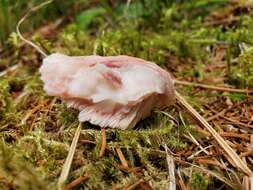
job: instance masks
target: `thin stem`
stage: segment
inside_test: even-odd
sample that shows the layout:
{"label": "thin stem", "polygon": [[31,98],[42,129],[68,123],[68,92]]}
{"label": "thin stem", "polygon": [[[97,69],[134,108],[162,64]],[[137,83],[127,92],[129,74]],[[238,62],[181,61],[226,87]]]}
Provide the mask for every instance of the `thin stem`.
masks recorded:
{"label": "thin stem", "polygon": [[22,40],[26,43],[33,47],[34,48],[45,57],[49,56],[41,49],[41,48],[31,41],[27,40],[21,33],[20,31],[20,27],[21,25],[32,12],[35,12],[41,8],[53,2],[53,0],[49,0],[45,2],[44,2],[39,5],[32,8],[20,19],[16,27],[16,31],[18,35],[21,39]]}

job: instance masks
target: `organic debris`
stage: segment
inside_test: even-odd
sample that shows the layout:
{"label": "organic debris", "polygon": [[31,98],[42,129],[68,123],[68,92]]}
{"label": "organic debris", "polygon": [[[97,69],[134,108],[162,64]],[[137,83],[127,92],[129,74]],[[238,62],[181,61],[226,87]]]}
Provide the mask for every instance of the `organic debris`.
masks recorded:
{"label": "organic debris", "polygon": [[[248,188],[251,179],[248,175],[253,169],[252,149],[253,145],[253,115],[252,84],[253,58],[252,53],[253,39],[252,32],[253,26],[251,1],[177,1],[173,2],[158,0],[128,1],[69,1],[64,2],[56,1],[32,15],[21,28],[26,37],[31,37],[35,43],[47,52],[60,52],[69,55],[116,55],[123,54],[139,57],[156,63],[170,72],[179,81],[185,82],[176,84],[176,89],[208,122],[216,132],[216,140],[208,130],[192,119],[178,103],[162,111],[154,111],[151,116],[138,124],[134,129],[122,131],[109,129],[102,133],[100,128],[87,123],[80,125],[77,119],[78,111],[67,107],[61,100],[45,95],[38,71],[43,57],[20,41],[16,33],[11,33],[14,29],[15,20],[25,14],[24,3],[34,6],[31,1],[18,2],[14,6],[7,1],[0,1],[0,37],[1,41],[0,54],[0,138],[0,189],[56,189],[57,185],[70,189],[166,189],[175,182],[178,189],[237,189]],[[240,158],[234,160],[230,151],[219,145],[222,141],[217,141],[217,136],[225,141]],[[168,167],[168,162],[174,163],[174,178],[172,166]],[[64,162],[67,165],[63,171]]]}

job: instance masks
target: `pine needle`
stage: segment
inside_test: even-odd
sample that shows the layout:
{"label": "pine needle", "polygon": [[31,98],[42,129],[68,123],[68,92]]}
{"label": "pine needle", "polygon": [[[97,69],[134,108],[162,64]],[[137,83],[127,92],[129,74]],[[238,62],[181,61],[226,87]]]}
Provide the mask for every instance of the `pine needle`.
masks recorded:
{"label": "pine needle", "polygon": [[66,179],[67,180],[70,169],[73,159],[74,154],[76,149],[77,143],[80,135],[81,129],[81,123],[80,123],[77,128],[73,139],[72,142],[70,149],[62,169],[61,174],[58,181],[58,189],[61,190],[63,189]]}
{"label": "pine needle", "polygon": [[208,130],[219,144],[230,157],[234,162],[238,168],[240,168],[243,172],[249,176],[253,176],[253,174],[251,170],[248,167],[245,162],[242,161],[242,160],[236,153],[225,141],[212,127],[194,108],[176,91],[175,93],[176,97],[176,98],[189,113],[203,126]]}
{"label": "pine needle", "polygon": [[104,153],[105,153],[106,145],[106,129],[104,128],[101,129],[102,135],[102,142],[99,156],[102,157],[103,157]]}
{"label": "pine needle", "polygon": [[122,164],[122,166],[126,167],[124,168],[129,168],[128,163],[125,157],[124,156],[124,155],[121,150],[119,146],[120,145],[116,145],[115,149],[116,147],[116,151]]}

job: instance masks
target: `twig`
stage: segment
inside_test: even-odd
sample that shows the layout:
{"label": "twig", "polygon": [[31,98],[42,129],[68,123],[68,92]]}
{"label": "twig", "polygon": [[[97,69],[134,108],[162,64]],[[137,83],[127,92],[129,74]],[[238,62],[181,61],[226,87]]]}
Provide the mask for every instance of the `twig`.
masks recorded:
{"label": "twig", "polygon": [[167,145],[164,145],[165,151],[166,151],[166,155],[167,165],[169,173],[169,190],[176,190],[176,186],[175,171],[175,166],[173,158],[169,155],[168,150],[168,149]]}
{"label": "twig", "polygon": [[68,176],[73,159],[74,154],[76,149],[77,143],[80,135],[81,127],[81,123],[80,123],[77,128],[73,139],[72,142],[70,149],[64,164],[58,181],[58,189],[61,190],[63,189],[65,181],[66,181]]}
{"label": "twig", "polygon": [[253,92],[253,90],[241,89],[237,89],[225,87],[220,87],[209,85],[197,83],[189,82],[185,81],[181,81],[174,79],[175,84],[190,86],[202,88],[214,90],[218,91],[229,92],[241,93],[248,94],[252,94]]}
{"label": "twig", "polygon": [[104,153],[105,153],[106,145],[106,129],[104,128],[101,129],[102,135],[102,142],[99,156],[102,157],[103,157]]}
{"label": "twig", "polygon": [[203,126],[208,130],[219,144],[225,151],[230,157],[234,162],[238,168],[240,168],[243,172],[249,176],[252,176],[253,174],[252,172],[245,163],[241,159],[236,153],[225,141],[212,127],[194,108],[177,92],[175,92],[176,98],[189,113]]}
{"label": "twig", "polygon": [[66,184],[65,190],[67,190],[71,189],[75,187],[81,183],[89,178],[90,177],[86,174],[87,175],[81,176],[71,182],[67,185]]}

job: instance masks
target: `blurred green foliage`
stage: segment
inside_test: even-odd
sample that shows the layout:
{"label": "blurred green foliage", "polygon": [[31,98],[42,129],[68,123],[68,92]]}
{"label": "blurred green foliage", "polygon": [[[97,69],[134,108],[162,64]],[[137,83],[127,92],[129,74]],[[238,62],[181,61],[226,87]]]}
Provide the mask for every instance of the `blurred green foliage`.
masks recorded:
{"label": "blurred green foliage", "polygon": [[[77,1],[71,0],[67,1],[55,0],[54,1],[42,9],[32,15],[28,21],[23,25],[24,32],[33,32],[37,28],[42,25],[54,20],[60,17],[69,15],[74,16],[83,8],[87,6],[89,2],[86,0],[81,0]],[[28,10],[35,6],[39,5],[41,3],[46,1],[42,0],[1,0],[0,3],[0,45],[3,45],[7,40],[10,33],[15,30],[16,25],[23,15],[26,14]]]}
{"label": "blurred green foliage", "polygon": [[191,183],[194,190],[206,190],[208,189],[208,185],[209,181],[208,177],[203,174],[199,172],[194,172],[192,175],[192,179]]}

